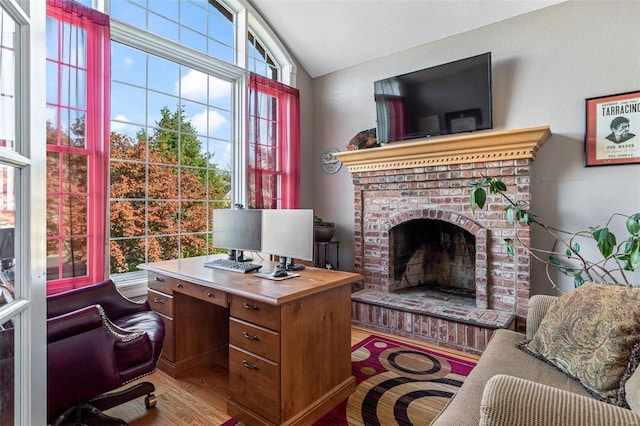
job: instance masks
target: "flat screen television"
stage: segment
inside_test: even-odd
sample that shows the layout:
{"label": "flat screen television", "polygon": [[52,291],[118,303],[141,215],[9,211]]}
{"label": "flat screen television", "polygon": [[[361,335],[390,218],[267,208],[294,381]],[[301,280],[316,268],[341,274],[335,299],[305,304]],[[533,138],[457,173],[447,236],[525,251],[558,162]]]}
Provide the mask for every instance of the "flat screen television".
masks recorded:
{"label": "flat screen television", "polygon": [[491,52],[475,56],[374,82],[374,93],[377,121],[377,141],[382,144],[395,141],[488,129],[492,127]]}
{"label": "flat screen television", "polygon": [[229,258],[239,261],[250,261],[253,260],[242,253],[245,251],[253,251],[257,252],[261,251],[262,223],[262,215],[261,210],[255,209],[214,209],[212,220],[213,225],[212,242],[214,247],[220,249],[229,249]]}

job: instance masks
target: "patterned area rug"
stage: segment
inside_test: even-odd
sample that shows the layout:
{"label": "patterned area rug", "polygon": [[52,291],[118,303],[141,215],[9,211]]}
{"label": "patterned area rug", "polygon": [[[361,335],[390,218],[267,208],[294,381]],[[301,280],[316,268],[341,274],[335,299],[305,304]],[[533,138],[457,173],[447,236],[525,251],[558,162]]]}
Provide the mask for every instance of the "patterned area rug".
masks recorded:
{"label": "patterned area rug", "polygon": [[448,354],[422,348],[387,338],[375,336],[371,336],[352,348],[352,371],[357,383],[356,391],[344,402],[327,414],[315,425],[364,425],[368,426],[381,425],[428,425],[444,407],[448,401],[456,392],[474,366],[476,362],[456,358]]}
{"label": "patterned area rug", "polygon": [[[426,349],[384,337],[371,336],[352,348],[352,370],[357,386],[356,391],[346,400],[324,416],[315,426],[336,425],[344,426],[409,425],[428,425],[444,407],[450,398],[454,395],[477,362],[458,358],[447,353]],[[233,419],[222,426],[236,425]]]}

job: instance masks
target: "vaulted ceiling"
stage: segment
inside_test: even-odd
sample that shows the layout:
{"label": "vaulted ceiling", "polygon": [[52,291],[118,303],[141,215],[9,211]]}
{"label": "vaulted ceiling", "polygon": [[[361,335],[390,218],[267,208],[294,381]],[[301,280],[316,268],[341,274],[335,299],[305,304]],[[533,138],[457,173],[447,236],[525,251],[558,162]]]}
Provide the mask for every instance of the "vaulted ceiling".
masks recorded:
{"label": "vaulted ceiling", "polygon": [[312,78],[441,39],[562,2],[567,0],[249,0],[289,49]]}

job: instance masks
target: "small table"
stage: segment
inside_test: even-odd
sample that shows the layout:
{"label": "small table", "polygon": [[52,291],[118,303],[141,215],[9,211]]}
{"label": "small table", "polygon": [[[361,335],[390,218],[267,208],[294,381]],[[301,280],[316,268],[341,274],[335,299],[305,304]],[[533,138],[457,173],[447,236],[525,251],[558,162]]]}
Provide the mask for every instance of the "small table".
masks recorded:
{"label": "small table", "polygon": [[[340,241],[316,242],[318,241],[314,242],[315,246],[315,266],[321,268],[328,269],[332,269],[339,270],[339,249]],[[334,246],[335,257],[331,257],[334,261],[333,263],[328,259]],[[322,257],[319,255],[322,251]]]}

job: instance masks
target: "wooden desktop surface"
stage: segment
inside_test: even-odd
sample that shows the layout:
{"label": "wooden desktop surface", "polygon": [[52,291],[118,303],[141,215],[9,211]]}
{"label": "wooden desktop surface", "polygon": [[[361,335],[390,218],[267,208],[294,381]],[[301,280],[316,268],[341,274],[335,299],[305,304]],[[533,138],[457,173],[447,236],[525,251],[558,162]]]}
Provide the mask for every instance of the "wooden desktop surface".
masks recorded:
{"label": "wooden desktop surface", "polygon": [[247,297],[270,304],[277,305],[302,297],[354,282],[362,279],[361,275],[353,273],[306,266],[304,270],[294,271],[301,276],[280,281],[275,281],[254,276],[255,272],[263,273],[273,270],[277,263],[265,260],[255,259],[251,263],[263,265],[260,270],[248,273],[234,272],[206,267],[203,263],[218,258],[222,255],[213,255],[163,261],[139,265],[140,268],[197,284],[217,289],[228,293]]}

